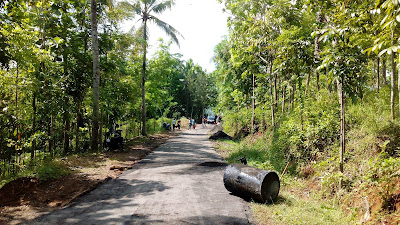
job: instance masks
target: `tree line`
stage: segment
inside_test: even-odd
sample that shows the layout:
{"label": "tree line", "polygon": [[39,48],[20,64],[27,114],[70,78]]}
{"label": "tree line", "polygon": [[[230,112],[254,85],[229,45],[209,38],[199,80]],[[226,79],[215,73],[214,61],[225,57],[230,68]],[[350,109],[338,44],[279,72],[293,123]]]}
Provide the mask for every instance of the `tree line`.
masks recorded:
{"label": "tree line", "polygon": [[[231,117],[229,124],[236,136],[263,131],[272,132],[273,138],[281,140],[278,144],[287,161],[310,161],[330,144],[339,143],[340,147],[339,171],[343,171],[347,132],[354,121],[346,121],[346,110],[351,105],[355,105],[372,98],[388,100],[390,107],[390,117],[385,121],[395,121],[399,114],[400,86],[398,74],[399,26],[400,18],[398,1],[387,0],[349,1],[330,0],[326,1],[312,0],[220,0],[229,16],[228,23],[230,34],[216,47],[214,59],[217,65],[216,75],[219,93],[217,109]],[[389,89],[390,96],[378,93]],[[386,108],[386,104],[378,107]],[[279,132],[283,127],[287,130]],[[376,114],[380,112],[376,107]],[[282,140],[279,136],[287,138]]]}
{"label": "tree line", "polygon": [[[162,124],[156,124],[156,120],[182,116],[193,117],[202,115],[205,108],[212,104],[216,93],[212,80],[212,76],[192,60],[185,61],[180,54],[171,54],[169,48],[171,43],[159,40],[156,53],[150,58],[146,56],[147,40],[148,35],[143,33],[145,26],[126,33],[121,31],[119,24],[127,19],[140,18],[140,7],[154,6],[155,1],[138,1],[134,4],[125,2],[70,0],[7,0],[0,2],[0,172],[2,178],[12,176],[22,171],[27,167],[58,156],[90,151],[100,151],[104,133],[107,128],[118,126],[123,127],[126,136],[146,135],[158,129]],[[155,13],[160,13],[173,6],[173,1],[161,1],[156,8],[152,8]],[[162,21],[158,21],[160,26],[173,31],[173,27]],[[95,51],[98,41],[98,53]],[[98,66],[95,60],[98,54]],[[98,116],[94,115],[98,109]]]}

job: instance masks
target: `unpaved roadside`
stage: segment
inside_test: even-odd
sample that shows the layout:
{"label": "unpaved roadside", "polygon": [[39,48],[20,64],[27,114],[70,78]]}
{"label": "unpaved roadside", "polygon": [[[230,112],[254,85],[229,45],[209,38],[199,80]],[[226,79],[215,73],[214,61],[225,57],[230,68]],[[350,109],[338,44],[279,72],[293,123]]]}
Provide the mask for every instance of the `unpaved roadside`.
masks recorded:
{"label": "unpaved roadside", "polygon": [[65,206],[78,197],[92,190],[111,179],[114,179],[125,170],[132,168],[132,165],[136,163],[147,155],[154,149],[171,138],[179,135],[181,131],[157,134],[146,138],[136,138],[128,142],[125,147],[125,151],[107,152],[95,154],[73,155],[63,158],[62,159],[63,164],[76,172],[60,179],[54,180],[41,181],[34,177],[26,177],[15,180],[7,184],[0,189],[0,224],[19,224],[38,217]]}
{"label": "unpaved roadside", "polygon": [[250,214],[247,202],[231,194],[225,189],[222,181],[224,170],[226,165],[224,161],[214,150],[206,135],[209,129],[197,129],[184,132],[179,136],[170,140],[156,149],[151,154],[115,179],[111,180],[88,194],[77,199],[72,205],[29,222],[35,224],[251,224]]}

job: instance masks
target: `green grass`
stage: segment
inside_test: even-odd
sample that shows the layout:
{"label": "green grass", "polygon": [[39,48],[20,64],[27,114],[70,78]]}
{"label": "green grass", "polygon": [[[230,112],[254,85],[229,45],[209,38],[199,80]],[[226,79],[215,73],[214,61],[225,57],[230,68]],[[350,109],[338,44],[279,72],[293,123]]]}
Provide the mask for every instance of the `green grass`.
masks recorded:
{"label": "green grass", "polygon": [[262,225],[267,224],[305,224],[309,225],[314,224],[356,224],[352,215],[347,215],[338,208],[319,201],[307,201],[299,199],[297,196],[287,191],[283,191],[279,196],[277,202],[269,205],[265,204],[251,203],[250,206],[253,212],[254,217],[258,224]]}
{"label": "green grass", "polygon": [[[312,198],[302,198],[298,196],[303,195],[303,191],[307,189],[305,182],[301,179],[296,179],[287,174],[281,181],[281,191],[275,204],[265,204],[251,203],[250,206],[254,217],[258,224],[324,224],[357,224],[354,220],[355,215],[347,215],[332,201],[327,202],[318,197]],[[240,142],[227,140],[217,142],[216,150],[226,159],[228,163],[238,163],[237,159],[246,156],[249,166],[270,170],[282,169],[285,162],[278,159],[273,150],[270,149],[266,143],[267,139],[263,137],[256,139],[245,139]],[[277,170],[278,174],[283,171]]]}

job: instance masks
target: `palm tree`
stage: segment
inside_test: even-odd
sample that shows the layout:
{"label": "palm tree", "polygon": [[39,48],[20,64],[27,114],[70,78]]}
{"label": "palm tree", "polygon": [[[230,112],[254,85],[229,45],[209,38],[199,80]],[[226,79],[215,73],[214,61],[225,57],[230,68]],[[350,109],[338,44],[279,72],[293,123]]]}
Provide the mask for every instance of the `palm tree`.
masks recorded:
{"label": "palm tree", "polygon": [[154,16],[154,14],[160,14],[166,10],[171,8],[175,4],[174,0],[160,0],[162,1],[154,0],[134,0],[134,3],[126,2],[121,3],[126,9],[131,10],[135,13],[135,16],[140,16],[140,20],[143,22],[139,30],[142,34],[143,40],[143,53],[142,76],[142,85],[141,83],[142,91],[142,130],[141,132],[143,136],[146,136],[146,116],[145,93],[146,69],[146,64],[147,42],[149,37],[148,33],[148,22],[152,22],[165,31],[166,34],[172,38],[175,43],[179,46],[179,42],[176,35],[182,36],[177,30],[170,25]]}

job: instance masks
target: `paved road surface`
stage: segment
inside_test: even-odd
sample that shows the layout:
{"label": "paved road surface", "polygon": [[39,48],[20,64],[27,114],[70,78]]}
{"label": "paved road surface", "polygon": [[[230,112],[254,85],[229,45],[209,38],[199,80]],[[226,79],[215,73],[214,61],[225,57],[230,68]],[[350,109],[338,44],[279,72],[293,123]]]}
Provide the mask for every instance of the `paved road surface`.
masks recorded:
{"label": "paved road surface", "polygon": [[111,180],[88,194],[78,199],[70,206],[41,217],[28,224],[205,224],[209,225],[216,224],[250,224],[250,213],[247,203],[241,199],[230,194],[224,187],[222,179],[226,163],[216,153],[208,139],[209,129],[201,129],[201,125],[195,130],[185,131],[179,136],[168,141],[140,162],[134,165],[132,169],[125,172],[116,179]]}

